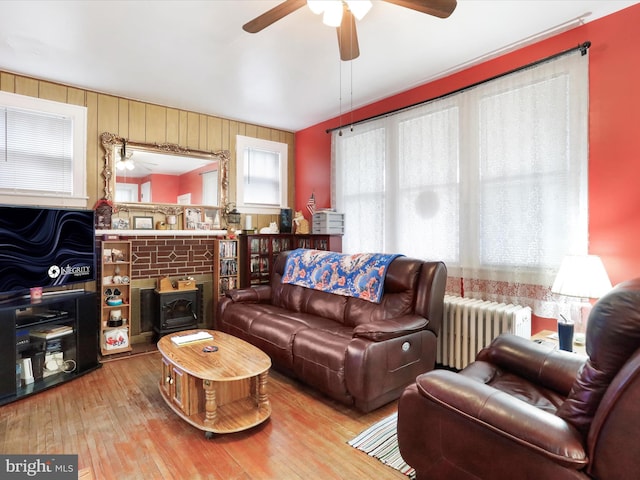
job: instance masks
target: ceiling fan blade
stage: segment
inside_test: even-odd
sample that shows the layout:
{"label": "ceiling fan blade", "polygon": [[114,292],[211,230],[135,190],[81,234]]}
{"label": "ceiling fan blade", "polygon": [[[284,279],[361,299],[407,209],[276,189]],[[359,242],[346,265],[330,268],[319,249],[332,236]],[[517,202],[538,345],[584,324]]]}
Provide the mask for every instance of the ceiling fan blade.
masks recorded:
{"label": "ceiling fan blade", "polygon": [[442,18],[448,18],[457,6],[457,0],[384,0],[384,1],[423,13]]}
{"label": "ceiling fan blade", "polygon": [[306,0],[285,0],[285,1],[245,24],[242,28],[249,33],[256,33],[267,27],[300,8],[306,4]]}
{"label": "ceiling fan blade", "polygon": [[349,9],[348,10],[345,5],[341,25],[337,28],[338,44],[340,52],[340,57],[342,61],[349,61],[359,57],[359,50],[356,27],[355,18]]}

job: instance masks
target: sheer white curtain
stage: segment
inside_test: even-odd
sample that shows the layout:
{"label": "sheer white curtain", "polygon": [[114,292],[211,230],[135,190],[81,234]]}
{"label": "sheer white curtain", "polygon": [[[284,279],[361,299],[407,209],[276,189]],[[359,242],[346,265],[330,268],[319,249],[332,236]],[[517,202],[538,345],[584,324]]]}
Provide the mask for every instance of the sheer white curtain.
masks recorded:
{"label": "sheer white curtain", "polygon": [[[333,147],[339,150],[332,156],[345,159],[343,162],[333,162],[336,180],[341,185],[338,198],[332,201],[344,215],[354,221],[345,221],[345,233],[343,239],[343,252],[386,252],[384,234],[393,223],[393,219],[386,219],[386,203],[391,196],[386,187],[386,138],[385,129],[378,126],[376,121],[358,129],[358,134],[344,136],[340,142],[332,142]],[[337,193],[336,188],[332,188],[332,192]]]}
{"label": "sheer white curtain", "polygon": [[346,226],[343,247],[347,252],[368,251],[398,252],[421,258],[443,260],[447,265],[451,279],[449,291],[467,296],[530,305],[538,315],[548,314],[549,287],[564,254],[587,253],[588,57],[576,52],[500,78],[432,102],[356,126],[353,131],[333,134],[334,207],[345,214]]}

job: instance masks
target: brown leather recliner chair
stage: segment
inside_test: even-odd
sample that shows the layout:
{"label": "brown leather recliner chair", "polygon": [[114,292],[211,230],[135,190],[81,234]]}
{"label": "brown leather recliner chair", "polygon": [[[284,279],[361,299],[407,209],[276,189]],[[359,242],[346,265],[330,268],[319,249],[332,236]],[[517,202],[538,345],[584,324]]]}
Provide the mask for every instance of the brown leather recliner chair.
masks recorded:
{"label": "brown leather recliner chair", "polygon": [[586,339],[587,358],[510,335],[502,335],[479,354],[474,362],[458,373],[437,369],[422,375],[402,393],[398,408],[398,438],[401,455],[417,471],[417,479],[439,480],[478,479],[523,479],[542,480],[579,479],[620,480],[640,478],[640,376],[640,278],[619,285],[596,303],[589,318]]}

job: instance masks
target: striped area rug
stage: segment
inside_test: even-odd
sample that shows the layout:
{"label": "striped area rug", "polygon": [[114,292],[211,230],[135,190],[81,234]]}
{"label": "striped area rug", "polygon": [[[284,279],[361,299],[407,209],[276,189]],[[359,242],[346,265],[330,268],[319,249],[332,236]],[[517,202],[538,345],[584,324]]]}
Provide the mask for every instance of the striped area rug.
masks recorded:
{"label": "striped area rug", "polygon": [[411,479],[415,479],[415,470],[407,464],[402,458],[399,451],[397,439],[397,412],[396,412],[365,430],[356,437],[347,443],[351,446],[362,451],[379,460],[386,465],[397,470],[406,475]]}

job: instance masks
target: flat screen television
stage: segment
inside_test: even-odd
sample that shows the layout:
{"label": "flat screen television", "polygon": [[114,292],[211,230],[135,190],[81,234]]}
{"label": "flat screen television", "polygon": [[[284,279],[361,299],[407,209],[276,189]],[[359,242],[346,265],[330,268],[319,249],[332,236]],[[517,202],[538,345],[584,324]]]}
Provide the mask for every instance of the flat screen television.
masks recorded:
{"label": "flat screen television", "polygon": [[52,288],[96,280],[94,210],[58,209],[0,205],[0,296],[24,293],[33,287]]}

